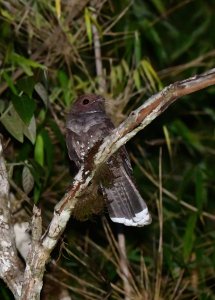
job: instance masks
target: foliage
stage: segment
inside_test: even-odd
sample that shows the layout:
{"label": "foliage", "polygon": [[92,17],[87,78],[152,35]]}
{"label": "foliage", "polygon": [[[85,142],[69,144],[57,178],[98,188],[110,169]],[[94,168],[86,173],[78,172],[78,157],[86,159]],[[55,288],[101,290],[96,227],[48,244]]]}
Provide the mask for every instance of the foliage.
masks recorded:
{"label": "foliage", "polygon": [[[99,91],[98,78],[96,74],[92,25],[96,26],[100,36],[103,66],[106,75],[107,89],[104,94],[108,100],[107,109],[116,124],[122,121],[131,110],[142,103],[151,95],[167,84],[203,71],[213,66],[215,54],[214,47],[214,4],[209,1],[173,1],[167,0],[137,1],[93,1],[91,7],[88,1],[55,1],[5,1],[0,2],[1,22],[0,47],[0,95],[0,127],[4,140],[6,157],[16,199],[27,212],[23,218],[27,218],[33,202],[42,206],[45,227],[50,220],[54,206],[64,193],[71,182],[64,138],[66,113],[77,95],[81,93]],[[131,269],[130,285],[135,299],[214,299],[215,272],[213,267],[215,263],[214,224],[215,206],[213,200],[215,196],[214,133],[215,113],[213,107],[215,88],[209,88],[179,101],[129,143],[127,147],[131,155],[137,184],[153,215],[153,224],[142,229],[125,228],[127,243],[127,253]],[[123,299],[122,277],[119,272],[119,255],[115,239],[116,230],[113,224],[109,225],[98,216],[82,224],[72,219],[59,248],[53,254],[58,264],[50,267],[54,272],[47,272],[47,281],[56,282],[71,291],[73,299],[104,299],[109,295],[111,299]],[[159,158],[162,162],[162,199],[159,196]],[[4,285],[0,291],[1,299],[12,299]],[[30,204],[23,200],[18,187],[24,190],[31,200]],[[163,227],[162,257],[158,249],[162,223]],[[161,281],[160,297],[155,290],[157,280]],[[163,209],[163,217],[158,203],[162,200]],[[20,218],[19,212],[14,212],[14,220]],[[157,263],[161,258],[162,264]]]}

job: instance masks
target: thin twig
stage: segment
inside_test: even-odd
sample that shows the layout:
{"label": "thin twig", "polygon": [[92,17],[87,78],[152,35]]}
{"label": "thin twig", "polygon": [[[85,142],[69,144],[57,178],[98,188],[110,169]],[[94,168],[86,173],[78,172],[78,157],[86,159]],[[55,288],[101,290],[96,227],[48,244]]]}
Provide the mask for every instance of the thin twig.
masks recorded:
{"label": "thin twig", "polygon": [[129,277],[130,279],[131,275],[129,271],[128,264],[126,249],[126,242],[125,235],[123,231],[123,225],[119,224],[118,231],[118,243],[120,259],[119,262],[119,266],[121,270],[122,275],[121,275],[123,283],[125,294],[124,300],[131,300],[131,293],[132,289],[131,289]]}
{"label": "thin twig", "polygon": [[133,2],[132,0],[122,11],[109,26],[105,28],[104,33],[104,34],[109,33],[110,33],[111,28],[113,28],[121,19],[126,13],[129,9],[131,6]]}
{"label": "thin twig", "polygon": [[[106,92],[106,81],[104,77],[103,67],[102,62],[101,47],[99,33],[97,28],[95,24],[92,24],[93,37],[94,45],[95,63],[96,67],[96,71],[98,79],[99,88],[99,92],[103,94],[104,93]],[[96,21],[96,15],[94,12],[93,16]]]}
{"label": "thin twig", "polygon": [[161,283],[162,277],[163,254],[163,212],[162,193],[162,148],[160,148],[159,155],[159,198],[157,202],[158,213],[159,221],[159,231],[160,229],[159,236],[159,243],[158,248],[157,263],[156,282],[155,287],[154,300],[159,300],[160,298]]}

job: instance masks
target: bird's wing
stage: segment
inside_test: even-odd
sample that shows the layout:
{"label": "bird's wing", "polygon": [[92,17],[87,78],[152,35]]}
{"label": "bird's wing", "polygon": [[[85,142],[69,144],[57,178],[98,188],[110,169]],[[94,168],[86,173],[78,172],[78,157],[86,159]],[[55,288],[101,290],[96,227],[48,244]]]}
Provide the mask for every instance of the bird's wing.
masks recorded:
{"label": "bird's wing", "polygon": [[129,176],[132,176],[133,172],[133,171],[130,160],[128,153],[125,147],[126,146],[123,146],[116,152],[119,153],[120,157],[121,157],[122,163],[126,171]]}
{"label": "bird's wing", "polygon": [[78,138],[76,133],[71,130],[72,129],[67,128],[66,135],[66,143],[68,151],[69,158],[74,162],[78,169],[79,167],[80,169],[81,162],[80,158],[78,154],[79,148]]}

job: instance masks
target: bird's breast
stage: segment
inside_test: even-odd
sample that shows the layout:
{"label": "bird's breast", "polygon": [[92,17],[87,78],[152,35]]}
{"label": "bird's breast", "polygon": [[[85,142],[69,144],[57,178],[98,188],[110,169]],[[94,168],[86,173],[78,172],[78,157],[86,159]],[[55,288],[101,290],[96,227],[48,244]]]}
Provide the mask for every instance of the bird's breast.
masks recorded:
{"label": "bird's breast", "polygon": [[71,114],[67,120],[67,128],[68,128],[77,134],[83,133],[87,133],[91,131],[92,129],[96,127],[99,128],[104,126],[107,118],[105,114],[100,112],[96,112],[98,113],[92,113],[80,114],[74,115],[76,114]]}

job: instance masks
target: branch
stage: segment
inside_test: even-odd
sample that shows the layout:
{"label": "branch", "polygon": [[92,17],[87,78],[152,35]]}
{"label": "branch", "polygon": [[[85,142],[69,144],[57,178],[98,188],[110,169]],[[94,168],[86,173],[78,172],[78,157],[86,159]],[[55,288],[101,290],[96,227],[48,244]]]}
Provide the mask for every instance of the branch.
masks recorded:
{"label": "branch", "polygon": [[131,275],[129,269],[127,256],[126,249],[126,241],[125,236],[123,230],[123,225],[121,224],[119,224],[119,228],[117,234],[118,240],[119,260],[119,264],[121,275],[122,280],[124,289],[125,297],[124,295],[124,300],[130,300],[132,295],[132,291],[130,283],[131,279]]}
{"label": "branch", "polygon": [[174,83],[165,88],[160,92],[151,97],[140,107],[136,110],[132,112],[126,120],[108,136],[104,139],[103,143],[99,146],[97,153],[94,157],[94,161],[89,165],[82,165],[77,175],[75,176],[73,184],[71,188],[65,195],[60,202],[56,205],[51,223],[40,241],[35,247],[34,251],[32,254],[31,261],[26,263],[26,272],[33,268],[32,276],[31,280],[26,277],[25,286],[22,291],[22,299],[39,299],[39,294],[42,287],[42,279],[45,268],[45,265],[52,251],[64,230],[74,208],[79,196],[83,193],[92,179],[97,169],[115,152],[123,145],[141,130],[154,120],[159,115],[164,111],[174,102],[181,97],[215,84],[215,69],[213,69],[208,72],[201,75],[192,77],[188,79]]}
{"label": "branch", "polygon": [[9,193],[9,185],[6,167],[5,162],[3,156],[3,149],[2,144],[0,138],[0,234],[1,238],[0,245],[0,278],[2,278],[8,286],[17,300],[21,294],[21,289],[23,277],[23,266],[20,260],[17,255],[14,232],[12,223],[11,218],[10,206]]}
{"label": "branch", "polygon": [[[106,92],[106,81],[104,77],[104,74],[102,62],[101,47],[99,33],[97,28],[96,25],[92,24],[93,37],[94,45],[95,63],[96,67],[96,71],[98,78],[98,82],[100,94]],[[96,21],[96,15],[94,12],[93,16]]]}

